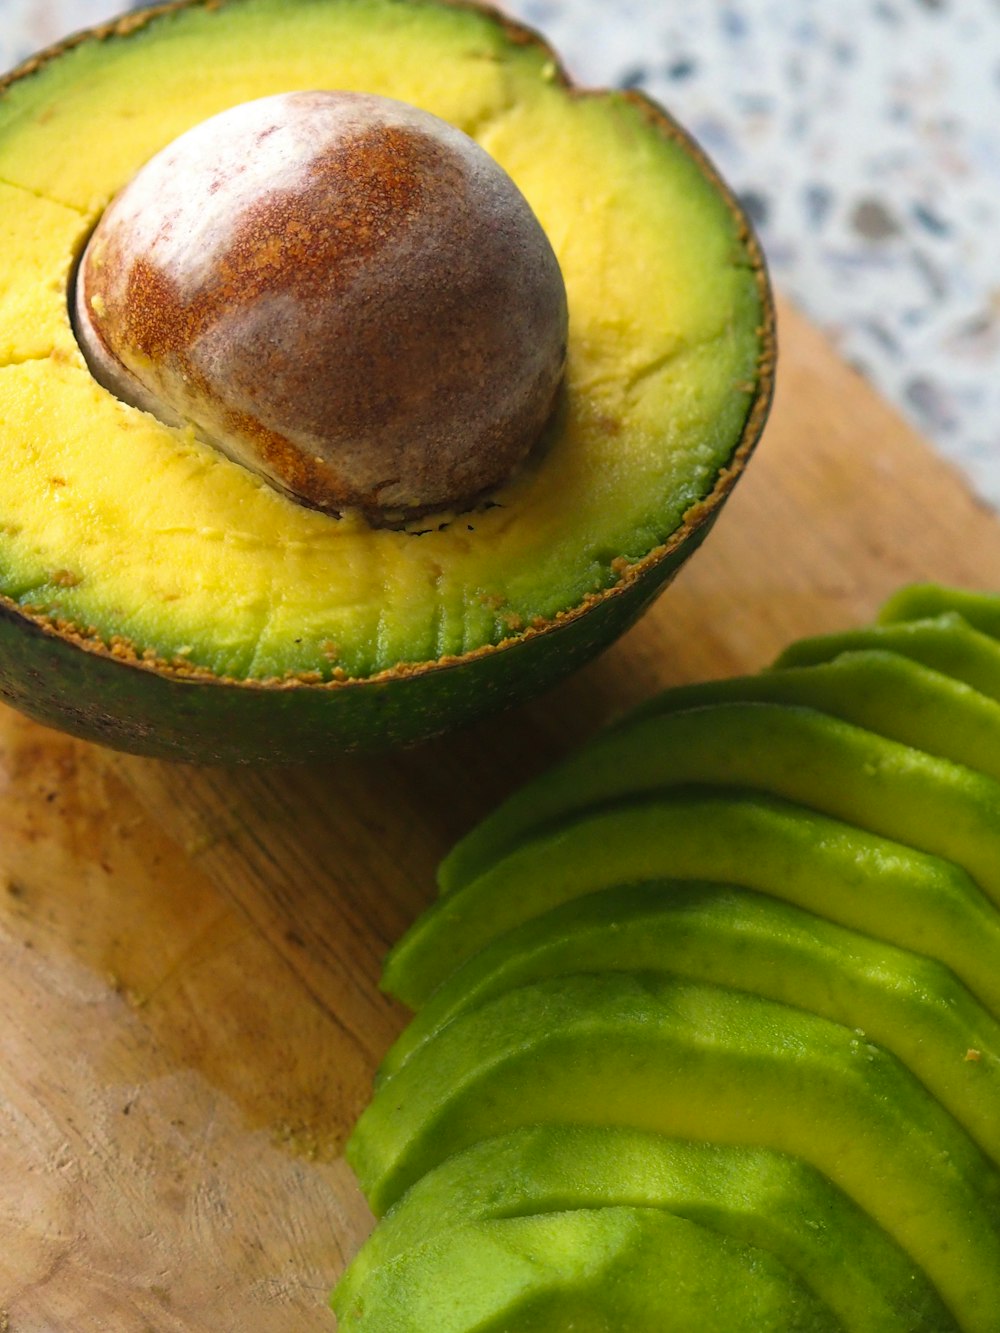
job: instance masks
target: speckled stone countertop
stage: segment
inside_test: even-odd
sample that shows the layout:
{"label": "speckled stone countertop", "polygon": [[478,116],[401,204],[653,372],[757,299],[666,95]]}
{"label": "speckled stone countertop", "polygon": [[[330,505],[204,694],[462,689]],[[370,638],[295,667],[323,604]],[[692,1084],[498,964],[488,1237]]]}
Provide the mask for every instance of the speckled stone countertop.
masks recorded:
{"label": "speckled stone countertop", "polygon": [[[776,284],[826,331],[840,350],[946,454],[961,466],[979,494],[1000,508],[1000,0],[644,0],[506,0],[504,8],[546,34],[575,78],[590,85],[639,85],[660,100],[695,134],[745,201],[764,242]],[[0,0],[0,65],[5,66],[73,30],[125,9],[123,0]]]}

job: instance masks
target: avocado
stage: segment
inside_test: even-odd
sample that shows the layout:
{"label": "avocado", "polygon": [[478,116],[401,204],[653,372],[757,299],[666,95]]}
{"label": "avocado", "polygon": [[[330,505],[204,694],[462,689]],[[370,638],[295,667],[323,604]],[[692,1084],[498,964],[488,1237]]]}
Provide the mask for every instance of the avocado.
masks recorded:
{"label": "avocado", "polygon": [[885,625],[932,619],[948,615],[956,615],[976,630],[995,639],[1000,638],[1000,598],[993,592],[972,591],[931,583],[910,585],[899,590],[882,605],[876,618],[879,624]]}
{"label": "avocado", "polygon": [[960,680],[894,652],[870,648],[841,652],[829,661],[684,686],[662,692],[633,712],[631,720],[724,701],[787,703],[812,708],[926,752],[975,769],[1000,781],[1000,703]]}
{"label": "avocado", "polygon": [[[621,1207],[665,1210],[726,1237],[770,1252],[818,1296],[852,1333],[940,1333],[957,1328],[926,1278],[881,1228],[815,1169],[788,1155],[763,1149],[682,1141],[618,1126],[546,1125],[526,1127],[483,1141],[455,1155],[420,1179],[380,1223],[338,1284],[332,1303],[343,1319],[359,1308],[370,1312],[374,1298],[388,1314],[383,1266],[429,1242],[439,1242],[471,1222]],[[697,1308],[688,1312],[689,1328],[701,1329]],[[755,1278],[748,1273],[744,1280],[752,1290]]]}
{"label": "avocado", "polygon": [[887,1231],[932,1281],[949,1309],[967,1333],[992,1333],[1000,1303],[1000,1175],[960,1126],[894,1057],[853,1030],[793,1007],[740,992],[640,972],[559,977],[509,991],[455,1020],[424,1045],[376,1094],[356,1126],[347,1155],[377,1216],[386,1210],[424,1173],[471,1143],[530,1124],[567,1122],[627,1126],[680,1138],[775,1149],[804,1159],[834,1182]]}
{"label": "avocado", "polygon": [[821,664],[847,653],[875,651],[890,652],[913,661],[964,684],[995,701],[1000,701],[1000,645],[990,636],[972,628],[962,617],[952,612],[945,612],[938,616],[926,619],[872,625],[862,628],[803,638],[788,646],[775,661],[775,669]]}
{"label": "avocado", "polygon": [[500,1218],[464,1224],[449,1233],[407,1250],[387,1263],[350,1300],[336,1301],[339,1328],[345,1333],[553,1333],[557,1330],[594,1333],[757,1333],[763,1329],[780,1329],[785,1333],[840,1333],[842,1326],[829,1308],[774,1256],[659,1209],[622,1206]]}
{"label": "avocado", "polygon": [[[718,884],[676,880],[615,889],[573,900],[505,935],[448,978],[405,1031],[382,1065],[383,1080],[393,1077],[418,1048],[455,1018],[507,990],[561,974],[613,971],[661,972],[749,992],[808,1010],[859,1031],[900,1058],[1000,1168],[1000,1021],[984,1009],[941,963],[880,942],[749,890]],[[965,1060],[970,1048],[979,1052],[977,1061]]]}
{"label": "avocado", "polygon": [[[664,111],[633,91],[591,94],[572,89],[551,51],[534,35],[486,9],[434,0],[187,0],[131,14],[29,61],[4,82],[0,104],[0,186],[6,198],[0,403],[7,461],[0,513],[0,696],[46,723],[141,753],[188,759],[277,760],[420,739],[537,691],[593,654],[632,622],[703,538],[755,445],[771,398],[774,351],[773,304],[761,255],[742,211],[700,151]],[[379,94],[426,110],[472,136],[516,183],[552,245],[566,286],[569,336],[563,387],[543,436],[517,471],[467,507],[377,527],[353,509],[331,514],[298,502],[214,448],[192,426],[168,425],[102,386],[81,353],[68,310],[77,259],[111,199],[163,145],[224,109],[274,94],[319,88]]]}
{"label": "avocado", "polygon": [[[389,1274],[420,1271],[422,1252],[487,1221],[574,1207],[657,1206],[772,1253],[823,1300],[844,1329],[996,1330],[1000,1302],[1000,1063],[997,705],[997,598],[938,588],[905,591],[887,604],[876,627],[795,645],[761,676],[678,687],[652,699],[510,799],[459,844],[439,868],[439,898],[390,953],[382,984],[419,1010],[385,1060],[348,1152],[374,1207],[390,1211],[344,1287],[379,1295]],[[678,1139],[684,1151],[764,1152],[748,1177],[729,1176],[729,1209],[717,1206],[686,1171],[657,1193]],[[886,1260],[882,1307],[865,1295],[884,1265],[863,1237],[871,1226],[904,1256],[900,1270]],[[789,1210],[767,1192],[769,1154],[786,1154]],[[617,1168],[616,1135],[635,1135],[635,1178]],[[810,1172],[858,1211],[845,1213],[810,1185]],[[787,1249],[788,1234],[807,1236],[816,1253]],[[449,1279],[443,1258],[434,1272],[443,1292]],[[546,1330],[565,1327],[553,1308]]]}
{"label": "avocado", "polygon": [[520,845],[467,884],[439,898],[392,948],[384,965],[383,987],[412,1007],[422,1006],[453,970],[504,933],[566,901],[611,887],[668,878],[692,878],[739,885],[779,898],[833,922],[942,961],[995,1014],[1000,1014],[1000,918],[991,902],[964,871],[950,861],[922,853],[786,801],[744,792],[674,791],[572,817]]}
{"label": "avocado", "polygon": [[441,864],[441,883],[446,889],[465,882],[525,837],[566,814],[653,790],[693,783],[748,787],[781,796],[963,865],[992,900],[1000,905],[1000,782],[976,771],[901,744],[809,708],[763,702],[723,702],[645,718],[603,734],[554,769],[518,791],[462,841]]}

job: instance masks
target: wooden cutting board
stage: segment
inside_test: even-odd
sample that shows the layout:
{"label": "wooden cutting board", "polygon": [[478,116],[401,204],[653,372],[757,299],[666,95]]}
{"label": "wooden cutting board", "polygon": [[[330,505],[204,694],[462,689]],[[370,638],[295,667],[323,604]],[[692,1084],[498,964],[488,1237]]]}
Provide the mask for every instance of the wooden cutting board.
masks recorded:
{"label": "wooden cutting board", "polygon": [[4,1333],[302,1333],[333,1329],[325,1294],[370,1227],[369,1215],[339,1151],[367,1097],[373,1068],[405,1017],[376,990],[380,957],[431,896],[435,863],[458,835],[511,789],[623,708],[672,682],[760,668],[791,638],[869,620],[883,597],[902,581],[931,578],[1000,589],[1000,523],[831,350],[796,312],[781,309],[781,366],[776,407],[760,450],[707,543],[640,626],[586,670],[539,701],[455,737],[400,755],[281,770],[197,769],[114,755],[0,711],[0,1330]]}

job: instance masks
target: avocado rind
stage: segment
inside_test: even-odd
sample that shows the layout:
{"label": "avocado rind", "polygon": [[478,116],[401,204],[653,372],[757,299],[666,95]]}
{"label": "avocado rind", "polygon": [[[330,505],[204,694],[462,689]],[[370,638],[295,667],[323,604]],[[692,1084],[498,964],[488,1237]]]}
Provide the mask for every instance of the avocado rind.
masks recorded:
{"label": "avocado rind", "polygon": [[[691,545],[682,545],[659,560],[655,574],[626,581],[585,614],[565,616],[546,630],[466,655],[463,659],[359,681],[285,682],[273,685],[214,681],[198,675],[166,675],[139,661],[118,658],[101,645],[79,638],[0,599],[0,699],[39,722],[81,738],[154,758],[215,763],[295,763],[340,752],[383,750],[423,741],[483,715],[526,700],[582,665],[633,623],[690,554]],[[707,533],[710,519],[689,541],[697,546]],[[513,668],[507,658],[515,649],[519,659]]]}

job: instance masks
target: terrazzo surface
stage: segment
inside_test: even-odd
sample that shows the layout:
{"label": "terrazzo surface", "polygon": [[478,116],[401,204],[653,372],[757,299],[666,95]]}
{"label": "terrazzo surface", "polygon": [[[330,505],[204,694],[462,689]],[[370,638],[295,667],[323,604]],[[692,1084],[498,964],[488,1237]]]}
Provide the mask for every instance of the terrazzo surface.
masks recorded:
{"label": "terrazzo surface", "polygon": [[[959,464],[984,500],[1000,505],[1000,0],[737,0],[510,0],[502,7],[546,34],[575,78],[587,84],[640,86],[662,102],[693,132],[740,194],[757,224],[777,285],[827,332],[844,357],[860,369],[945,454]],[[67,33],[120,12],[122,0],[0,0],[0,65],[6,67]]]}

